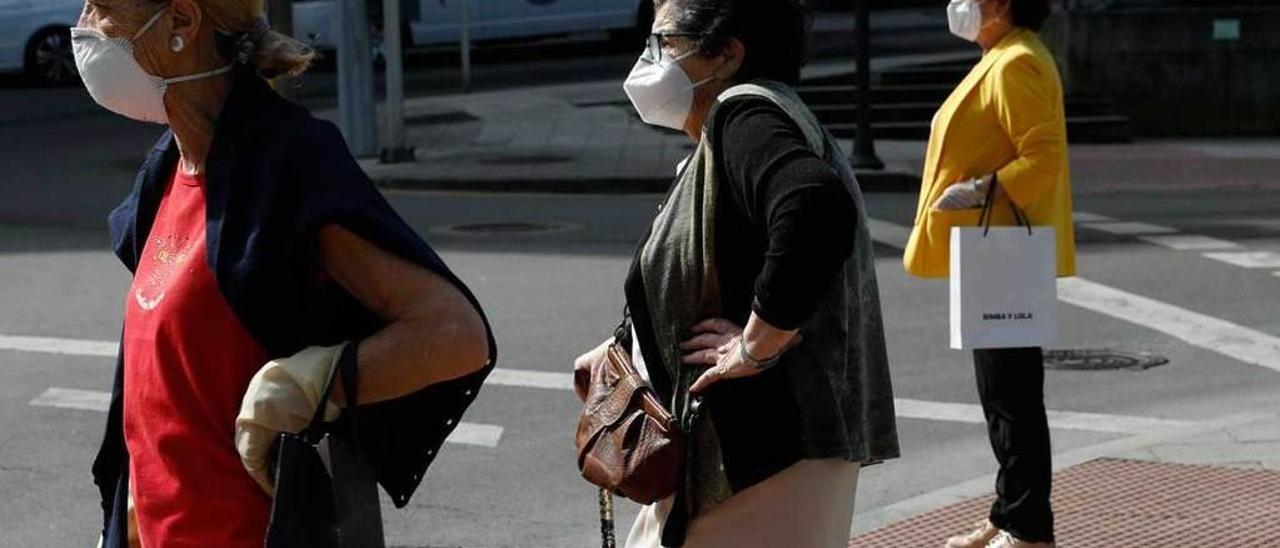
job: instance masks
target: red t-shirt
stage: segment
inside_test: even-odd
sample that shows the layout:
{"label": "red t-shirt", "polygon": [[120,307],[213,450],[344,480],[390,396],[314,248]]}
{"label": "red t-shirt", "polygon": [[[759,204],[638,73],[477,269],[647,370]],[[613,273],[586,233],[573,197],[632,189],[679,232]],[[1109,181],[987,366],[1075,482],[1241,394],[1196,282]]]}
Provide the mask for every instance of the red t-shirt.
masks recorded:
{"label": "red t-shirt", "polygon": [[130,474],[140,535],[144,545],[154,548],[191,547],[260,548],[264,543],[271,501],[243,468],[234,443],[234,422],[251,376],[267,361],[267,353],[236,318],[220,291],[206,259],[204,178],[178,172],[166,189],[126,300],[124,342],[124,435],[131,459]]}

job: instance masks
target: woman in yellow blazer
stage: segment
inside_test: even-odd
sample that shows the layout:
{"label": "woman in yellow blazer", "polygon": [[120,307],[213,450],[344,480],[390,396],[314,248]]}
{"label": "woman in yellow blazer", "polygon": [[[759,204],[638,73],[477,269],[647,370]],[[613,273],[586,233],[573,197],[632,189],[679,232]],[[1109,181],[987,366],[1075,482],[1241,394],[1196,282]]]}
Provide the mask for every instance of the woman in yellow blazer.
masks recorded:
{"label": "woman in yellow blazer", "polygon": [[[916,219],[903,261],[909,274],[927,278],[946,278],[949,273],[949,245],[951,226],[976,226],[990,187],[996,186],[993,225],[1015,224],[1009,200],[1024,212],[1032,224],[1054,226],[1057,236],[1057,265],[1059,276],[1075,275],[1075,256],[1062,87],[1054,60],[1037,33],[1049,13],[1049,0],[951,0],[947,10],[952,33],[982,45],[984,56],[946,100],[934,118],[924,168]],[[1043,399],[1044,368],[1041,348],[975,350],[975,374],[999,471],[996,482],[997,499],[989,515],[973,532],[946,540],[947,548],[1013,548],[1054,546],[1053,515],[1049,501],[1051,485],[1051,446]]]}

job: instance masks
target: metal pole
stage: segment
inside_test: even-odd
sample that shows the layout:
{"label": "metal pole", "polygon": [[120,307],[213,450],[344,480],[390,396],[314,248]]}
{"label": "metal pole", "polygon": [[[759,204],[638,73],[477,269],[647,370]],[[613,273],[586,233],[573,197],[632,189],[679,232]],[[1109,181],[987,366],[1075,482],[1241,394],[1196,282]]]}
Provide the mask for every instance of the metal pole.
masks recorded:
{"label": "metal pole", "polygon": [[385,141],[380,155],[381,163],[398,163],[414,160],[413,149],[406,146],[406,135],[403,111],[404,98],[402,41],[400,19],[400,0],[383,0],[383,43],[385,67],[386,100],[385,113]]}
{"label": "metal pole", "polygon": [[[293,36],[292,9],[293,0],[269,0],[267,6],[267,14],[273,30],[289,36]],[[288,76],[281,76],[274,81],[274,89],[282,96],[288,99],[293,99],[295,94],[294,79]]]}
{"label": "metal pole", "polygon": [[371,51],[368,15],[365,0],[336,0],[339,9],[337,30],[338,92],[341,129],[353,154],[358,157],[369,157],[378,153],[378,140],[376,128]]}
{"label": "metal pole", "polygon": [[462,0],[461,7],[460,45],[461,53],[461,70],[463,91],[469,93],[471,90],[471,52],[470,19],[470,0]]}
{"label": "metal pole", "polygon": [[856,51],[857,60],[855,77],[856,81],[858,114],[856,135],[851,163],[853,168],[879,170],[884,168],[884,163],[876,155],[872,131],[870,73],[870,27],[869,0],[854,0],[856,12]]}

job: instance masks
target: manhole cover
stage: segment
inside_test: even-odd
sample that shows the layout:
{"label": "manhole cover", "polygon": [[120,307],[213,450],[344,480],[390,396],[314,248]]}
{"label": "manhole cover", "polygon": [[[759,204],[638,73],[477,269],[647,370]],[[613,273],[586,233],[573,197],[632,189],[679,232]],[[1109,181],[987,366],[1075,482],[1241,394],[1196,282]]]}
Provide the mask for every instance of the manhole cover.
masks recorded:
{"label": "manhole cover", "polygon": [[546,222],[529,222],[518,221],[514,222],[500,222],[476,223],[453,225],[438,228],[434,231],[458,234],[483,236],[490,235],[524,234],[558,232],[574,229],[578,226],[568,223]]}
{"label": "manhole cover", "polygon": [[573,157],[561,155],[542,154],[499,156],[482,159],[481,163],[489,165],[513,166],[549,165],[554,164],[570,163],[574,161]]}
{"label": "manhole cover", "polygon": [[1046,369],[1088,371],[1119,370],[1143,370],[1167,364],[1169,361],[1166,357],[1146,352],[1132,352],[1104,349],[1071,349],[1067,350],[1048,350],[1044,351],[1045,365]]}

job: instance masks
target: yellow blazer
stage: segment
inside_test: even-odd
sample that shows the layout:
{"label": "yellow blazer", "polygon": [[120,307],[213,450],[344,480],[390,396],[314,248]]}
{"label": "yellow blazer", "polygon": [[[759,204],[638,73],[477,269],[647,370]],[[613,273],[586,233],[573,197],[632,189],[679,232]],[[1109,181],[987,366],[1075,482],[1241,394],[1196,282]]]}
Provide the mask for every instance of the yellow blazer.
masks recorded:
{"label": "yellow blazer", "polygon": [[1075,248],[1062,86],[1054,59],[1035,32],[1017,27],[983,56],[938,110],[933,120],[923,172],[922,185],[913,230],[903,259],[907,272],[920,277],[941,278],[949,277],[949,247],[951,226],[977,226],[980,209],[945,212],[933,210],[932,205],[951,184],[994,172],[1006,196],[994,204],[993,225],[1014,225],[1014,217],[1006,201],[1011,198],[1026,214],[1033,225],[1047,225],[1056,228],[1058,276],[1075,276]]}

